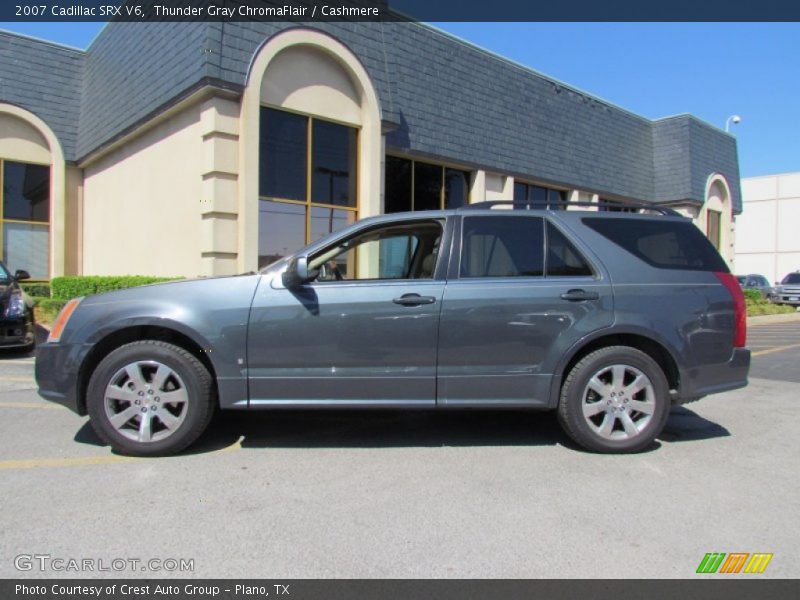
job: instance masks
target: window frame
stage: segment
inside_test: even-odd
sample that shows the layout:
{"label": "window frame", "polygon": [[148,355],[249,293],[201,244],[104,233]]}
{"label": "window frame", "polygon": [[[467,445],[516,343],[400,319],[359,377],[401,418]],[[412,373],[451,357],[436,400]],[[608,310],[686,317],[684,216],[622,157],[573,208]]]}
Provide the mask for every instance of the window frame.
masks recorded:
{"label": "window frame", "polygon": [[336,238],[326,245],[313,246],[305,253],[310,264],[313,258],[325,253],[348,239],[360,236],[376,230],[420,223],[437,223],[441,228],[441,234],[436,262],[432,277],[421,279],[398,279],[394,278],[384,279],[348,279],[319,281],[315,280],[308,283],[312,286],[323,285],[365,285],[401,283],[407,284],[411,281],[415,284],[438,281],[442,282],[446,280],[446,272],[450,261],[454,224],[454,217],[434,217],[426,216],[424,212],[420,212],[420,217],[411,219],[407,218],[371,223],[357,229],[351,230]]}
{"label": "window frame", "polygon": [[[566,210],[569,202],[569,190],[553,187],[549,185],[533,181],[514,178],[514,189],[518,185],[525,186],[526,192],[525,194],[526,198],[523,202],[539,202],[530,200],[531,188],[537,187],[545,190],[548,197],[552,190],[558,192],[563,198],[557,208],[551,208],[551,202],[548,198],[545,202],[547,210]],[[515,197],[515,193],[512,189],[512,201],[518,202]]]}
{"label": "window frame", "polygon": [[[575,236],[568,233],[553,219],[545,215],[521,213],[517,211],[495,211],[491,214],[484,213],[464,215],[460,216],[454,234],[454,240],[451,246],[451,260],[446,279],[474,282],[500,281],[505,282],[512,282],[516,281],[530,283],[540,281],[550,283],[564,281],[597,281],[602,278],[601,273],[594,261],[583,247],[574,240]],[[464,244],[464,219],[482,217],[521,218],[537,218],[543,220],[543,275],[539,276],[473,277],[462,277],[461,272],[461,266]],[[548,224],[553,226],[572,246],[591,271],[591,275],[549,275],[547,261],[549,246]]]}
{"label": "window frame", "polygon": [[[52,200],[53,168],[52,164],[27,160],[23,161],[0,156],[0,258],[5,262],[6,257],[3,250],[5,241],[5,224],[7,223],[46,228],[48,241],[47,248],[47,276],[43,278],[33,277],[26,281],[33,282],[49,282],[52,271],[51,256],[52,234]],[[48,208],[47,213],[48,217],[46,221],[36,221],[16,219],[8,219],[4,218],[5,205],[4,188],[5,166],[6,162],[19,164],[44,167],[48,168]]]}
{"label": "window frame", "polygon": [[[410,194],[410,212],[420,212],[415,207],[415,193],[416,163],[433,166],[439,168],[441,172],[439,199],[439,208],[425,210],[455,210],[469,205],[475,171],[476,170],[446,162],[440,162],[417,158],[400,153],[387,151],[384,156],[398,159],[405,160],[411,163]],[[447,170],[459,171],[469,175],[467,183],[467,196],[462,206],[449,209],[445,206],[446,196]],[[384,181],[387,179],[384,171]],[[384,213],[387,214],[398,214],[396,213]],[[409,212],[407,211],[396,211],[399,212]]]}
{"label": "window frame", "polygon": [[[358,222],[361,188],[358,174],[360,165],[362,128],[360,125],[356,125],[325,117],[311,114],[265,103],[260,103],[259,108],[259,120],[261,116],[260,109],[264,108],[291,114],[302,117],[306,119],[306,149],[305,200],[298,200],[274,196],[262,195],[259,182],[258,201],[269,201],[279,203],[292,204],[305,207],[304,232],[304,244],[307,245],[313,242],[311,238],[312,230],[312,208],[316,207],[320,208],[340,210],[351,213],[353,223]],[[355,187],[354,207],[316,202],[312,201],[313,169],[313,121],[321,121],[354,129],[356,134],[355,149]],[[283,257],[292,255],[296,250]],[[259,156],[261,153],[261,148],[259,143]]]}

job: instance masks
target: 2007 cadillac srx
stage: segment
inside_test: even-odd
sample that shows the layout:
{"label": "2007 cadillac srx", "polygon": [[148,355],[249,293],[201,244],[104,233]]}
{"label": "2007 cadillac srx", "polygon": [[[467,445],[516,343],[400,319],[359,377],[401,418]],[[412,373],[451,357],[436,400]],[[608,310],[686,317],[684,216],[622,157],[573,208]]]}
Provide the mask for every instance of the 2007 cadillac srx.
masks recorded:
{"label": "2007 cadillac srx", "polygon": [[145,456],[175,453],[193,443],[207,426],[215,408],[248,410],[287,408],[392,408],[415,409],[504,408],[554,409],[567,434],[585,448],[600,452],[633,452],[645,448],[660,434],[672,405],[746,385],[751,353],[745,348],[745,309],[741,288],[714,247],[691,222],[668,209],[641,208],[637,213],[556,209],[497,202],[451,210],[393,214],[365,219],[270,265],[257,274],[172,282],[75,299],[66,304],[37,355],[36,376],[42,396],[89,416],[98,435],[120,453]]}

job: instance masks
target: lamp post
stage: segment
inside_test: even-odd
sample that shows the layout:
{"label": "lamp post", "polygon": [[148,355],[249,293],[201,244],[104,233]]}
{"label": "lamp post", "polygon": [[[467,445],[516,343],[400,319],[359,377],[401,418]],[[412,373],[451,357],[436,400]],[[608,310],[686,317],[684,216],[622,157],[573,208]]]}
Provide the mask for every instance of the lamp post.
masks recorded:
{"label": "lamp post", "polygon": [[731,123],[735,124],[739,124],[742,120],[740,116],[735,114],[729,117],[726,121],[725,126],[725,130],[726,132],[730,132],[730,127]]}

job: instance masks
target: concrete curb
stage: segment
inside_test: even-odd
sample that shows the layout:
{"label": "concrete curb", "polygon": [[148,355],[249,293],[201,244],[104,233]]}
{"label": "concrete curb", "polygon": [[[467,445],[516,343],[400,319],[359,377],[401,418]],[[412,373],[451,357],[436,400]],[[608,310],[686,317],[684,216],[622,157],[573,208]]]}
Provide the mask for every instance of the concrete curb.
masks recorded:
{"label": "concrete curb", "polygon": [[800,321],[800,312],[793,313],[768,315],[762,315],[750,317],[747,318],[747,326],[754,326],[770,324],[776,324],[788,322],[796,322]]}

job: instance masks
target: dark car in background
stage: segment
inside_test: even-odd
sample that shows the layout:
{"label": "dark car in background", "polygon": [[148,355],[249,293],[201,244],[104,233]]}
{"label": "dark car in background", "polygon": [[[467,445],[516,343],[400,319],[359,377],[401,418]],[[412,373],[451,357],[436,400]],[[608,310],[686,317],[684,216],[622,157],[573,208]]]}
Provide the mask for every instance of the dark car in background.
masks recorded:
{"label": "dark car in background", "polygon": [[216,407],[239,410],[391,408],[398,409],[554,409],[566,433],[581,446],[596,452],[636,452],[650,445],[665,425],[671,406],[746,385],[751,354],[745,347],[746,324],[743,292],[716,249],[691,221],[666,208],[657,215],[588,210],[538,210],[533,206],[491,201],[453,210],[390,214],[364,219],[252,274],[154,285],[71,300],[56,319],[47,342],[39,346],[35,374],[42,396],[89,416],[98,435],[120,453],[146,456],[170,454],[187,447],[205,430]]}
{"label": "dark car in background", "polygon": [[35,326],[33,308],[33,302],[20,286],[19,281],[30,278],[29,272],[22,270],[17,270],[13,276],[4,264],[0,261],[0,350],[11,349],[18,349],[24,351],[32,351],[35,346]]}
{"label": "dark car in background", "polygon": [[776,286],[775,293],[775,302],[779,304],[786,304],[794,306],[800,306],[800,270],[786,275],[780,283]]}
{"label": "dark car in background", "polygon": [[737,275],[736,278],[743,289],[750,289],[759,291],[764,298],[770,301],[774,301],[776,298],[775,289],[763,275],[755,274],[750,274],[748,275]]}

